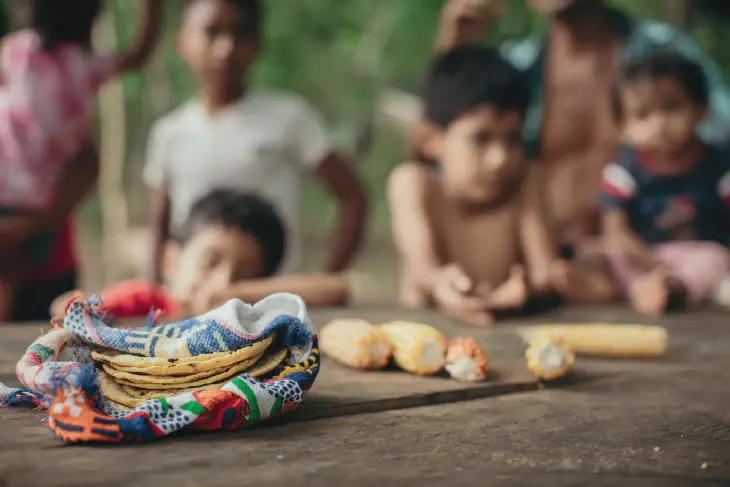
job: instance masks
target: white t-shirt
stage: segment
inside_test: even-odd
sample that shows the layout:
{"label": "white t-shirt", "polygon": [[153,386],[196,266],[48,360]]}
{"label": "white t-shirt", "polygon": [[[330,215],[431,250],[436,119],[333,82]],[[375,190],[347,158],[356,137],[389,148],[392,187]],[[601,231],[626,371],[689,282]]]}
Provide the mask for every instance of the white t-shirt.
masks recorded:
{"label": "white t-shirt", "polygon": [[171,203],[171,227],[176,230],[184,224],[194,203],[215,189],[228,189],[256,193],[274,205],[283,221],[287,232],[287,249],[279,273],[291,273],[299,271],[301,256],[301,245],[299,227],[299,211],[300,189],[303,173],[316,168],[330,150],[329,136],[319,115],[302,99],[292,95],[254,91],[213,117],[207,116],[201,102],[193,100],[162,118],[152,127],[143,176],[145,183],[153,189],[167,187]]}

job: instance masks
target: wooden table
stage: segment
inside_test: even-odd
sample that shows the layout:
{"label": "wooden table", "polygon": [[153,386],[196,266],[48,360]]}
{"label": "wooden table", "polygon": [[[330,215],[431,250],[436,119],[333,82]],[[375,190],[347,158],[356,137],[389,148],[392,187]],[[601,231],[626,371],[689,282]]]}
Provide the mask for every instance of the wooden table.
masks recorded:
{"label": "wooden table", "polygon": [[[377,322],[396,318],[415,319],[435,324],[449,335],[470,334],[487,343],[493,365],[507,385],[471,388],[441,379],[419,380],[393,373],[376,382],[385,383],[374,395],[374,380],[365,375],[357,384],[341,378],[351,372],[325,362],[322,374],[298,417],[286,424],[242,432],[179,436],[152,444],[105,447],[63,446],[41,424],[42,414],[24,409],[0,409],[0,486],[116,486],[139,485],[179,486],[331,484],[394,486],[412,485],[573,486],[657,486],[730,485],[730,334],[726,316],[710,313],[672,316],[660,322],[671,331],[670,355],[658,361],[617,361],[579,358],[574,380],[560,386],[538,390],[524,373],[520,344],[511,336],[515,322],[490,330],[456,328],[442,317],[428,313],[413,313],[384,308],[313,312],[313,320],[320,324],[335,316],[365,317]],[[18,357],[38,332],[39,326],[0,327],[0,381],[14,385],[12,370]],[[570,308],[540,318],[570,322],[636,322],[636,317],[619,308],[586,309]]]}

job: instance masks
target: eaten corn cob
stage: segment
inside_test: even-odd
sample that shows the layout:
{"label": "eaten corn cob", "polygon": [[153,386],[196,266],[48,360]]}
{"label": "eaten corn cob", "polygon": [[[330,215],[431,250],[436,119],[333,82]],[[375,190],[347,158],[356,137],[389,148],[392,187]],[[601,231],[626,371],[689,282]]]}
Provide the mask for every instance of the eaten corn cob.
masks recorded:
{"label": "eaten corn cob", "polygon": [[319,335],[320,347],[323,353],[341,363],[354,368],[371,370],[385,367],[390,360],[392,348],[386,334],[379,328],[364,320],[356,319],[336,319],[323,326]]}
{"label": "eaten corn cob", "polygon": [[397,321],[379,325],[385,333],[393,349],[393,358],[396,365],[400,368],[413,374],[426,375],[436,374],[443,369],[445,364],[446,340],[443,334],[428,324]]}
{"label": "eaten corn cob", "polygon": [[474,338],[466,337],[456,337],[449,343],[446,354],[446,363],[445,368],[454,379],[470,382],[476,382],[486,380],[488,359],[484,350]]}
{"label": "eaten corn cob", "polygon": [[564,376],[570,371],[574,362],[574,354],[563,338],[546,335],[541,335],[534,339],[525,353],[528,368],[538,379],[545,380],[554,380]]}
{"label": "eaten corn cob", "polygon": [[668,334],[666,329],[657,326],[637,325],[602,324],[574,325],[560,325],[549,324],[526,328],[520,331],[520,335],[528,343],[538,336],[547,335],[558,337],[562,337],[575,353],[579,354],[612,357],[654,357],[666,354],[668,346]]}

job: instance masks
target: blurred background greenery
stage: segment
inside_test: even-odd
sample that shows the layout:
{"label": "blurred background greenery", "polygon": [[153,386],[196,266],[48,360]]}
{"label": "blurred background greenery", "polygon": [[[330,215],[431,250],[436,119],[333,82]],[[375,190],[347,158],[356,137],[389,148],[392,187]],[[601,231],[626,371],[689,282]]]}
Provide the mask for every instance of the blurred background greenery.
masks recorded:
{"label": "blurred background greenery", "polygon": [[[266,88],[288,90],[301,94],[320,110],[330,124],[337,147],[355,156],[357,167],[371,190],[372,218],[367,245],[356,266],[364,277],[360,287],[370,287],[368,281],[378,281],[377,289],[384,296],[393,296],[395,271],[384,193],[384,181],[391,168],[404,157],[406,131],[391,115],[401,107],[386,95],[400,92],[418,93],[419,81],[430,56],[442,0],[267,0],[267,20],[264,53],[255,73],[255,84]],[[140,179],[149,127],[157,118],[183,102],[194,93],[194,82],[175,51],[175,32],[184,1],[169,0],[165,39],[157,56],[142,75],[126,76],[121,84],[102,93],[101,114],[103,163],[106,169],[101,194],[91,198],[81,212],[87,279],[95,283],[120,277],[101,264],[100,237],[102,206],[106,219],[116,218],[116,223],[107,224],[106,233],[111,233],[112,247],[107,246],[107,255],[120,245],[118,235],[130,228],[143,228],[147,218],[147,198]],[[691,30],[707,53],[728,72],[730,68],[730,33],[727,20],[716,15],[696,11],[697,2],[686,0],[615,0],[608,2],[636,16],[671,21]],[[302,204],[302,222],[307,245],[308,266],[315,269],[327,244],[327,230],[335,215],[326,195],[311,181],[305,189]],[[107,0],[107,13],[99,36],[103,46],[128,45],[135,34],[137,1]],[[541,31],[545,22],[528,11],[524,0],[511,0],[511,10],[487,37],[491,44]],[[129,209],[120,207],[122,187]]]}

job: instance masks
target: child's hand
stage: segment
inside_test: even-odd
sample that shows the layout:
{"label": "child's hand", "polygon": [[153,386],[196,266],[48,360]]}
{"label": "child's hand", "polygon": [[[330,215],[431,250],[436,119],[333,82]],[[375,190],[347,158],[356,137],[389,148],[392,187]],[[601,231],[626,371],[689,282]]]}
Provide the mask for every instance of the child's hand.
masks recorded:
{"label": "child's hand", "polygon": [[477,287],[475,282],[457,265],[448,265],[440,270],[436,278],[432,294],[436,305],[442,311],[454,318],[469,324],[479,326],[488,326],[493,322],[493,318],[487,307],[486,299],[480,295],[474,293]]}
{"label": "child's hand", "polygon": [[480,41],[488,28],[492,26],[505,12],[507,8],[507,2],[500,0],[447,0],[442,12],[439,40],[439,47],[444,51],[457,47],[476,43]]}
{"label": "child's hand", "polygon": [[609,238],[607,242],[608,251],[614,255],[623,255],[627,259],[631,266],[645,272],[650,272],[662,264],[656,257],[648,245],[642,241],[639,237],[632,233],[626,233]]}

